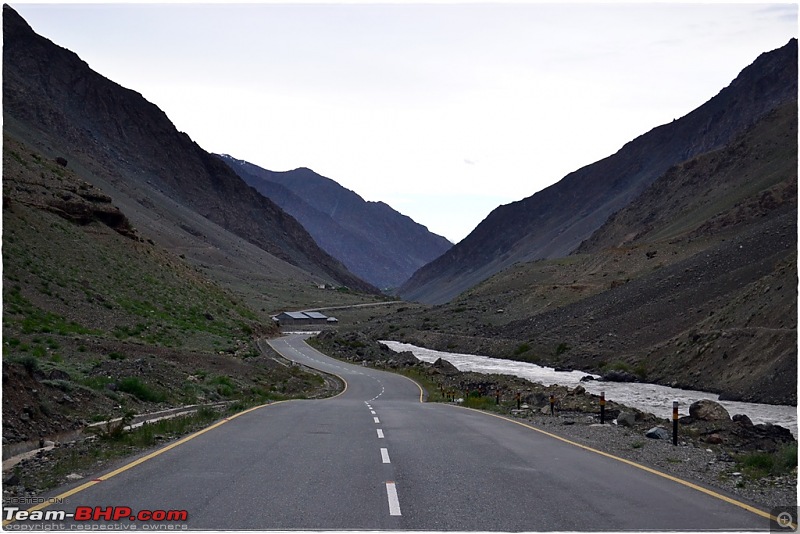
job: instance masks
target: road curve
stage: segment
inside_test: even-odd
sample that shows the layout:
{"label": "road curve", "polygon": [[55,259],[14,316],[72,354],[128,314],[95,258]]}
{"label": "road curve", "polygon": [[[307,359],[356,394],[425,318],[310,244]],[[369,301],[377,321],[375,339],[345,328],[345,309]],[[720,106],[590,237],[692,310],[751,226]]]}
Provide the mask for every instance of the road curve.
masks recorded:
{"label": "road curve", "polygon": [[343,393],[331,399],[279,402],[246,412],[132,466],[107,475],[59,494],[63,503],[49,504],[47,510],[75,511],[77,507],[126,507],[132,510],[186,510],[187,520],[175,526],[209,530],[435,530],[482,531],[769,530],[770,523],[757,511],[564,441],[501,417],[448,405],[420,403],[421,389],[406,377],[336,361],[307,346],[302,335],[289,335],[269,342],[273,348],[289,359],[340,376],[348,385]]}

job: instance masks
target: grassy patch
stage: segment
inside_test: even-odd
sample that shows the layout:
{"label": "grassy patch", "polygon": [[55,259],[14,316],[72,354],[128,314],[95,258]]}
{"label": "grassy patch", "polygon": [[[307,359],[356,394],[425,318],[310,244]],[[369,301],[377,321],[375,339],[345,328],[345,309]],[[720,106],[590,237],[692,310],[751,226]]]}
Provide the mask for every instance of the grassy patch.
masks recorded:
{"label": "grassy patch", "polygon": [[8,320],[18,323],[22,333],[28,334],[41,333],[57,333],[61,335],[82,334],[91,334],[95,332],[57,314],[39,309],[22,296],[17,288],[4,295],[4,307],[8,314]]}
{"label": "grassy patch", "polygon": [[773,475],[778,476],[787,474],[797,467],[798,463],[797,452],[797,442],[784,445],[784,446],[774,453],[758,452],[743,454],[736,458],[737,469],[746,474],[751,478],[762,478],[766,476]]}
{"label": "grassy patch", "polygon": [[415,369],[392,370],[388,369],[392,371],[412,379],[424,389],[428,396],[427,398],[428,402],[442,402],[446,400],[437,384],[426,374]]}
{"label": "grassy patch", "polygon": [[514,351],[514,355],[520,355],[524,353],[529,351],[532,347],[527,343],[521,343],[516,347]]}
{"label": "grassy patch", "polygon": [[98,391],[102,391],[107,389],[108,385],[114,382],[113,378],[105,376],[90,376],[80,380],[81,384],[93,390]]}
{"label": "grassy patch", "polygon": [[643,362],[638,364],[633,368],[633,372],[642,380],[645,380],[647,376],[648,372],[646,364]]}
{"label": "grassy patch", "polygon": [[227,398],[233,397],[238,388],[230,377],[226,376],[218,376],[208,381],[210,384],[215,387],[216,392],[220,395]]}
{"label": "grassy patch", "polygon": [[40,368],[38,359],[34,355],[30,354],[28,355],[18,356],[11,359],[11,361],[21,364],[28,373],[32,375],[34,373]]}
{"label": "grassy patch", "polygon": [[117,390],[128,393],[133,395],[139,399],[146,402],[162,402],[166,400],[166,395],[162,392],[150,387],[137,378],[135,377],[128,377],[120,380],[117,384]]}
{"label": "grassy patch", "polygon": [[495,398],[491,397],[474,395],[470,394],[467,398],[464,399],[463,406],[470,408],[478,409],[483,410],[495,410],[497,406]]}

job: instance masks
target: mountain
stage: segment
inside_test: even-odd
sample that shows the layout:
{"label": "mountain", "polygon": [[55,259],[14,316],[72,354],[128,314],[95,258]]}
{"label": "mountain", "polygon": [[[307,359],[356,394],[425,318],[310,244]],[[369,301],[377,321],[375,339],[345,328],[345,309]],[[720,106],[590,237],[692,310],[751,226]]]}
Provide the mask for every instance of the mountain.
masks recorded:
{"label": "mountain", "polygon": [[[136,92],[122,87],[95,72],[75,54],[34,33],[30,27],[11,7],[3,6],[3,89],[4,131],[50,155],[64,157],[74,169],[81,170],[85,179],[109,194],[142,233],[206,266],[212,261],[208,250],[220,252],[214,262],[228,262],[215,271],[221,277],[231,276],[229,270],[272,270],[303,278],[377,294],[378,290],[351,273],[339,262],[320,249],[305,229],[274,203],[248,186],[222,161],[202,149],[184,133],[178,131],[163,112]],[[250,257],[246,260],[235,259],[248,255],[236,252],[247,247]],[[249,265],[229,265],[243,260]]]}
{"label": "mountain", "polygon": [[[313,394],[305,389],[315,377],[305,376],[302,387],[288,369],[259,355],[252,334],[269,335],[272,325],[238,302],[234,296],[169,252],[143,238],[109,196],[64,165],[5,134],[3,146],[3,447],[29,441],[34,449],[41,438],[84,427],[92,416],[121,416],[127,409],[143,413],[175,406],[220,400],[247,399],[255,390],[264,399],[267,385],[298,384],[293,393]],[[224,376],[231,387],[220,394],[213,379]],[[186,379],[204,368],[214,372],[191,383]]]}
{"label": "mountain", "polygon": [[[685,238],[706,238],[748,227],[793,205],[797,195],[796,173],[797,159],[797,99],[775,108],[725,146],[674,166],[624,208],[615,213],[588,239],[577,248],[574,254],[590,254],[613,248],[635,247],[647,243]],[[788,253],[792,249],[772,244],[775,250]]]}
{"label": "mountain", "polygon": [[728,86],[705,104],[682,118],[656,128],[623,146],[616,154],[571,173],[555,184],[523,200],[497,208],[466,238],[436,260],[420,269],[398,291],[403,298],[429,303],[442,303],[515,263],[567,256],[605,222],[609,216],[625,206],[673,165],[723,146],[744,129],[783,103],[797,98],[797,40],[793,39],[782,48],[761,55]]}
{"label": "mountain", "polygon": [[638,380],[718,393],[729,399],[784,404],[797,403],[797,167],[798,111],[796,98],[770,111],[723,146],[673,166],[599,228],[571,254],[562,258],[519,263],[489,278],[446,304],[399,314],[370,326],[376,339],[393,339],[447,351],[488,355],[603,374],[621,370]]}
{"label": "mountain", "polygon": [[227,155],[220,155],[222,159],[248,184],[273,201],[302,224],[324,250],[339,260],[353,273],[380,288],[397,288],[422,266],[434,260],[453,245],[445,238],[432,233],[426,228],[382,202],[368,202],[354,192],[343,187],[336,182],[305,168],[301,168],[286,172],[273,172]]}
{"label": "mountain", "polygon": [[[163,113],[136,93],[119,86],[92,71],[76,55],[35,34],[14,10],[3,6],[3,362],[2,409],[4,453],[14,454],[39,448],[40,438],[62,440],[65,432],[83,429],[91,422],[179,407],[219,402],[240,407],[288,397],[327,396],[338,387],[317,374],[290,368],[260,350],[259,339],[278,334],[269,315],[279,310],[383,301],[375,288],[356,277],[321,249],[296,220],[247,185],[224,164],[175,129]],[[50,457],[46,479],[26,479],[27,466],[19,464],[6,491],[39,493],[66,482],[65,473],[98,470],[96,443],[80,445],[87,454]],[[321,281],[371,292],[321,290]],[[155,446],[152,437],[140,447]],[[220,417],[213,409],[206,417]]]}

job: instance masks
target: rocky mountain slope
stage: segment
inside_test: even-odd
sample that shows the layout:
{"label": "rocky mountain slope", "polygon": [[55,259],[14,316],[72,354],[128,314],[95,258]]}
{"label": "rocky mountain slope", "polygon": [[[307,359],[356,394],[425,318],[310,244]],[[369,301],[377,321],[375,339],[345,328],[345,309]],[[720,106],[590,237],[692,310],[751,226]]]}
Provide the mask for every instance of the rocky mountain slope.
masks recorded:
{"label": "rocky mountain slope", "polygon": [[[301,225],[272,202],[249,187],[219,159],[203,150],[184,133],[178,132],[163,112],[134,91],[123,88],[93,71],[75,54],[36,34],[13,9],[4,5],[3,90],[4,130],[42,151],[47,157],[62,156],[89,181],[111,196],[140,230],[163,245],[193,258],[198,265],[210,264],[209,250],[216,250],[227,263],[235,256],[246,257],[236,249],[247,248],[249,253],[248,265],[237,264],[232,269],[249,270],[263,258],[265,263],[254,270],[283,271],[275,277],[293,276],[295,280],[310,279],[369,292],[377,292],[376,288],[350,273],[342,264],[320,249]],[[221,268],[211,273],[224,277],[229,270]]]}
{"label": "rocky mountain slope", "polygon": [[597,372],[623,371],[633,379],[722,393],[728,398],[760,402],[797,404],[797,100],[778,107],[724,146],[672,167],[626,207],[618,212],[567,258],[521,263],[487,280],[447,304],[430,308],[419,308],[373,322],[375,337],[411,342],[446,351],[476,353]]}
{"label": "rocky mountain slope", "polygon": [[145,413],[176,406],[222,401],[258,402],[287,395],[313,395],[323,384],[317,376],[290,369],[260,354],[254,338],[272,333],[270,320],[261,316],[183,260],[140,235],[126,216],[102,190],[86,182],[76,172],[6,134],[3,143],[3,435],[4,453],[28,442],[35,449],[40,440],[130,412]]}
{"label": "rocky mountain slope", "polygon": [[[244,183],[230,168],[177,131],[159,108],[92,71],[76,55],[39,36],[7,5],[3,12],[3,436],[4,452],[37,448],[40,440],[130,412],[145,413],[181,405],[223,401],[241,406],[287,396],[321,396],[331,391],[322,378],[277,361],[259,350],[258,338],[277,334],[269,315],[283,309],[382,301],[375,288],[356,277],[321,249],[296,220]],[[320,290],[321,281],[370,292]]]}
{"label": "rocky mountain slope", "polygon": [[223,154],[222,159],[246,182],[258,191],[272,200],[301,223],[324,250],[342,262],[349,270],[365,280],[382,289],[397,288],[422,266],[434,260],[453,245],[446,239],[430,232],[426,228],[382,202],[368,202],[354,192],[341,186],[335,181],[304,168],[283,172],[270,171]]}
{"label": "rocky mountain slope", "polygon": [[672,166],[706,152],[720,148],[760,118],[783,103],[797,98],[797,42],[795,38],[780,49],[763,54],[727,87],[701,107],[681,118],[652,130],[622,147],[616,154],[571,173],[556,184],[526,199],[497,208],[466,238],[435,261],[419,270],[398,292],[403,298],[429,303],[443,303],[514,263],[567,256],[605,222],[611,214],[621,209]]}

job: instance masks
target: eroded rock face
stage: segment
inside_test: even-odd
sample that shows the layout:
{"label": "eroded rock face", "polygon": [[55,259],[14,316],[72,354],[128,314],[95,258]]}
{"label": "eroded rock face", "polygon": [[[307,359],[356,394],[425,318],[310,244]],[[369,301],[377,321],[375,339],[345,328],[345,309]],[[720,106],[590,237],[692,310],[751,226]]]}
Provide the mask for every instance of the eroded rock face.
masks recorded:
{"label": "eroded rock face", "polygon": [[112,202],[112,198],[96,187],[84,181],[56,161],[48,161],[36,155],[20,154],[25,148],[11,140],[7,140],[11,144],[10,157],[4,157],[3,195],[5,208],[13,209],[13,202],[48,211],[77,224],[86,225],[97,222],[108,226],[124,236],[134,239],[138,239],[137,233],[127,218]]}
{"label": "eroded rock face", "polygon": [[727,410],[719,403],[706,399],[704,399],[691,404],[689,408],[690,416],[694,419],[704,421],[726,421],[730,420],[730,416]]}

